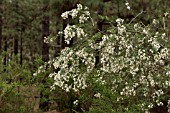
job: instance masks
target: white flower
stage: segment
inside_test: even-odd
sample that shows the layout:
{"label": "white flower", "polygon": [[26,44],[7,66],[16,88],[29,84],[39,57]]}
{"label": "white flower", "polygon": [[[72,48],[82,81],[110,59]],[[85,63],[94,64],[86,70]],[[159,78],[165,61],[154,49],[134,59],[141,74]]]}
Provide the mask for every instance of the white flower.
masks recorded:
{"label": "white flower", "polygon": [[152,23],[155,25],[156,25],[160,22],[159,21],[155,19],[154,18]]}
{"label": "white flower", "polygon": [[124,4],[127,6],[130,4],[127,2]]}
{"label": "white flower", "polygon": [[83,23],[89,19],[89,17],[86,17],[85,14],[82,14],[79,18],[79,23]]}
{"label": "white flower", "polygon": [[78,27],[77,29],[76,27],[77,36],[78,38],[86,36],[85,35],[84,30],[83,29]]}
{"label": "white flower", "polygon": [[119,18],[117,20],[116,18],[116,22],[119,24],[121,24],[125,21],[123,19]]}
{"label": "white flower", "polygon": [[120,25],[119,27],[118,25],[118,33],[121,34],[124,32],[126,32],[126,27],[124,25]]}
{"label": "white flower", "polygon": [[77,4],[77,10],[82,10],[83,8],[81,4]]}
{"label": "white flower", "polygon": [[157,104],[158,106],[162,106],[165,105],[161,102],[158,102]]}
{"label": "white flower", "polygon": [[148,34],[148,30],[147,29],[143,29],[143,33],[146,34]]}
{"label": "white flower", "polygon": [[164,39],[166,37],[166,33],[163,33],[161,37]]}
{"label": "white flower", "polygon": [[96,93],[94,96],[98,98],[102,97],[101,96],[101,94],[100,93]]}
{"label": "white flower", "polygon": [[91,15],[90,14],[90,12],[88,11],[84,11],[84,14],[87,16]]}
{"label": "white flower", "polygon": [[49,37],[44,37],[44,43],[49,43],[48,38]]}
{"label": "white flower", "polygon": [[73,9],[69,12],[71,12],[72,19],[73,18],[77,17],[78,13],[78,10],[77,9]]}
{"label": "white flower", "polygon": [[78,100],[76,100],[72,103],[75,105],[78,105]]}
{"label": "white flower", "polygon": [[37,76],[37,73],[33,73],[33,76]]}
{"label": "white flower", "polygon": [[127,9],[130,10],[130,6],[127,6]]}
{"label": "white flower", "polygon": [[61,31],[58,32],[59,36],[60,35],[64,33]]}
{"label": "white flower", "polygon": [[67,12],[62,13],[61,17],[64,19],[67,19],[70,12],[69,11],[65,11]]}
{"label": "white flower", "polygon": [[126,2],[125,4],[128,10],[130,10],[130,7],[129,2]]}

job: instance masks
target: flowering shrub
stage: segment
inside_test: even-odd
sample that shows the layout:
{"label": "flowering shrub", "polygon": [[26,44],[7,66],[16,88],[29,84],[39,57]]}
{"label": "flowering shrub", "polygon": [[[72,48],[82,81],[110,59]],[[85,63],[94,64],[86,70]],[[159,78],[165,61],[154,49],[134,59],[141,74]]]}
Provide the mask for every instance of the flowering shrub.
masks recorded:
{"label": "flowering shrub", "polygon": [[[170,53],[168,45],[169,41],[168,36],[160,30],[159,32],[154,29],[155,19],[152,25],[145,25],[141,23],[134,23],[126,24],[123,19],[116,19],[117,26],[113,26],[107,29],[105,33],[101,33],[99,32],[92,35],[89,31],[85,30],[85,26],[90,20],[94,24],[91,18],[87,7],[84,8],[82,5],[78,4],[76,9],[71,10],[66,12],[61,15],[63,19],[67,19],[70,15],[73,19],[79,18],[79,23],[75,25],[67,25],[63,33],[66,43],[70,44],[69,43],[72,38],[76,38],[76,41],[80,43],[73,47],[67,47],[62,50],[60,56],[48,62],[53,65],[56,71],[50,74],[49,76],[54,78],[54,82],[51,88],[54,89],[58,87],[67,92],[72,92],[79,95],[78,99],[74,100],[73,104],[76,106],[80,103],[83,110],[83,106],[88,101],[91,103],[89,106],[89,112],[93,112],[98,109],[98,112],[144,112],[148,113],[150,109],[154,107],[155,103],[158,106],[163,106],[163,99],[168,101],[168,105],[170,107],[168,98],[170,83],[170,67],[169,63]],[[96,51],[100,52],[99,53],[100,62],[96,65]],[[100,38],[103,39],[98,43],[95,41]],[[42,66],[38,71],[38,73],[42,73]],[[90,98],[89,100],[86,98]]]}

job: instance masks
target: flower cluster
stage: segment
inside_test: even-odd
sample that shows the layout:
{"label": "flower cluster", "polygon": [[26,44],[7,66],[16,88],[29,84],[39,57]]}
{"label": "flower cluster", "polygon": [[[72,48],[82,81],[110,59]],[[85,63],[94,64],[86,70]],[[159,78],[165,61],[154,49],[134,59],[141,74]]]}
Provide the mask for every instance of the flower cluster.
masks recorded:
{"label": "flower cluster", "polygon": [[168,113],[170,112],[170,100],[168,100],[168,106],[167,104],[168,109]]}
{"label": "flower cluster", "polygon": [[[79,18],[79,23],[82,24],[86,22],[90,17],[90,13],[87,7],[83,7],[81,4],[77,4],[77,8],[70,10],[72,11],[67,11],[63,13],[61,14],[63,15],[61,15],[63,19],[67,19],[69,16],[69,14],[72,18],[73,19],[77,17]],[[69,44],[71,39],[75,37],[79,38],[80,39],[84,39],[82,38],[87,37],[87,35],[84,31],[82,27],[74,25],[70,25],[68,24],[64,30],[64,35],[65,41],[68,45]]]}
{"label": "flower cluster", "polygon": [[[78,51],[74,51],[74,50],[70,48],[66,48],[61,51],[61,55],[55,59],[53,65],[55,69],[59,69],[60,70],[56,73],[57,72],[52,73],[48,76],[53,77],[54,77],[54,83],[52,87],[54,90],[56,85],[60,87],[67,92],[71,91],[72,89],[74,92],[78,92],[81,89],[85,89],[87,86],[86,82],[86,78],[90,72],[94,67],[95,61],[93,58],[94,58],[94,55],[92,54],[90,54],[84,49]],[[83,70],[85,70],[85,72],[82,72],[81,68],[83,65]]]}
{"label": "flower cluster", "polygon": [[67,19],[69,16],[69,14],[72,18],[73,19],[77,17],[79,14],[79,23],[83,23],[89,19],[90,17],[90,12],[88,11],[88,7],[84,7],[83,9],[83,6],[81,4],[77,4],[77,8],[70,10],[72,11],[67,11],[63,13],[62,13],[61,17],[64,19]]}
{"label": "flower cluster", "polygon": [[75,25],[71,26],[68,24],[64,30],[64,37],[67,44],[69,44],[71,39],[74,37],[75,37],[76,33],[72,30],[75,29]]}
{"label": "flower cluster", "polygon": [[[150,98],[159,105],[162,105],[160,100],[159,102],[160,97],[164,95],[165,88],[169,87],[169,82],[167,81],[170,77],[168,73],[170,70],[165,67],[167,67],[165,63],[169,58],[169,48],[165,47],[166,41],[161,37],[157,31],[154,35],[150,35],[151,30],[146,26],[142,26],[139,24],[134,24],[134,31],[137,32],[128,31],[128,27],[123,24],[123,19],[117,19],[117,33],[111,34],[105,34],[102,36],[102,40],[99,44],[98,47],[101,48],[100,55],[101,70],[107,75],[113,75],[114,80],[113,84],[112,89],[113,90],[120,93],[120,97],[123,101],[123,97],[129,97],[137,96],[141,95],[150,100]],[[95,50],[97,48],[95,44],[91,45]],[[161,43],[164,42],[164,45]],[[159,90],[156,89],[159,88]]]}
{"label": "flower cluster", "polygon": [[75,37],[76,36],[78,37],[76,38],[83,39],[81,38],[86,37],[87,33],[86,35],[84,31],[81,27],[77,27],[74,25],[70,25],[68,24],[64,30],[64,35],[65,41],[68,45],[70,43],[71,39]]}
{"label": "flower cluster", "polygon": [[76,100],[72,103],[75,105],[78,105],[78,100]]}
{"label": "flower cluster", "polygon": [[[75,92],[80,92],[81,90],[91,86],[95,82],[91,83],[94,77],[96,83],[100,83],[109,87],[112,92],[118,95],[117,98],[118,101],[126,102],[128,99],[134,102],[144,111],[148,112],[148,109],[152,108],[154,102],[159,106],[163,105],[160,99],[166,94],[167,90],[170,86],[170,70],[168,62],[170,57],[170,51],[167,45],[166,33],[155,32],[155,30],[152,30],[149,26],[145,26],[139,23],[128,25],[125,24],[123,19],[116,19],[117,26],[110,28],[105,34],[101,34],[102,40],[98,43],[96,43],[96,39],[91,38],[86,42],[86,46],[81,45],[77,48],[66,48],[61,51],[61,55],[57,57],[53,60],[53,65],[57,72],[52,72],[49,76],[54,78],[53,89],[57,86],[66,91],[66,92],[70,92],[72,90]],[[68,44],[72,37],[86,38],[88,33],[84,32],[83,28],[79,27],[75,25],[67,25],[64,31],[65,40]],[[63,19],[67,19],[69,14],[73,18],[75,18],[83,8],[81,5],[77,5],[77,8],[62,14]],[[100,62],[98,68],[96,65],[96,49],[99,53]],[[100,98],[103,93],[97,93],[93,96]],[[89,11],[83,14],[85,15],[89,15]],[[78,17],[84,18],[82,14]],[[79,20],[80,23],[84,23],[84,21]],[[136,98],[140,100],[139,102],[136,102]],[[73,102],[76,106],[77,101]],[[145,98],[145,100],[142,99]]]}
{"label": "flower cluster", "polygon": [[129,10],[130,10],[130,6],[128,1],[127,0],[125,4],[127,8]]}

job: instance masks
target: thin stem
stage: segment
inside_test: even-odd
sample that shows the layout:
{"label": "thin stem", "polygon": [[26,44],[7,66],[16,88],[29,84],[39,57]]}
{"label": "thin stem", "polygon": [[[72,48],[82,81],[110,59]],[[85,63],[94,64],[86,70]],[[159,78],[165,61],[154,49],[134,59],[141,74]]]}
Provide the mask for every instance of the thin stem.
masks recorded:
{"label": "thin stem", "polygon": [[135,19],[143,13],[147,11],[143,11],[143,9],[141,12],[130,21],[128,25],[132,23]]}

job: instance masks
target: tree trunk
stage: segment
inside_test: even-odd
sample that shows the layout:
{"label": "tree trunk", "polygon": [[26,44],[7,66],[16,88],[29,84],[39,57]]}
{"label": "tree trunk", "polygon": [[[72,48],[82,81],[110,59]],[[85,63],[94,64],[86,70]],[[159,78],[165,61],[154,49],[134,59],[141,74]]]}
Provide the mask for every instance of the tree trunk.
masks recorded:
{"label": "tree trunk", "polygon": [[22,56],[23,49],[22,45],[23,47],[22,40],[22,33],[23,29],[21,32],[20,39],[20,65],[22,65],[23,57]]}
{"label": "tree trunk", "polygon": [[[59,54],[61,50],[61,40],[60,36],[56,36],[56,47],[53,48],[55,48],[55,52],[54,57],[60,56],[59,55]],[[57,18],[59,17],[59,16],[57,12],[56,13],[56,33],[58,30],[57,29],[59,28],[57,28],[58,24]]]}
{"label": "tree trunk", "polygon": [[0,54],[2,51],[2,0],[0,2]]}
{"label": "tree trunk", "polygon": [[[49,36],[49,18],[50,20],[48,13],[47,15],[48,11],[48,4],[44,3],[43,5],[44,5],[43,9],[44,15],[42,21],[42,59],[45,63],[46,62],[49,60],[49,48],[48,44],[44,42],[44,38]],[[50,87],[47,85],[47,81],[46,80],[48,76],[49,75],[45,75],[44,80],[43,78],[42,83],[44,86],[41,91],[40,94],[40,109],[44,111],[48,111],[49,107],[48,105],[49,103],[49,94],[47,94],[46,90]]]}
{"label": "tree trunk", "polygon": [[[4,50],[5,54],[3,63],[4,67],[7,65],[7,47],[8,47],[7,43],[7,39],[5,37],[4,42]],[[4,70],[5,71],[6,71],[5,67]]]}
{"label": "tree trunk", "polygon": [[14,55],[17,55],[18,53],[18,40],[15,36],[14,41]]}
{"label": "tree trunk", "polygon": [[[19,43],[18,38],[19,34],[18,36],[19,31],[18,26],[19,28],[19,19],[20,18],[16,17],[16,24],[15,22],[14,27],[16,31],[14,39],[14,47],[13,45],[14,49],[13,47],[14,51],[14,55],[15,57],[18,53],[18,47]],[[18,14],[19,7],[18,4],[18,1],[15,2],[15,8],[17,9],[15,9]],[[17,64],[18,63],[18,59],[16,59]]]}
{"label": "tree trunk", "polygon": [[44,38],[47,37],[48,37],[49,33],[49,16],[44,16],[43,19],[42,24],[43,22],[42,27],[42,31],[43,29],[42,36],[42,43],[43,41],[42,46],[42,60],[45,62],[49,60],[49,47],[47,43],[44,43]]}

